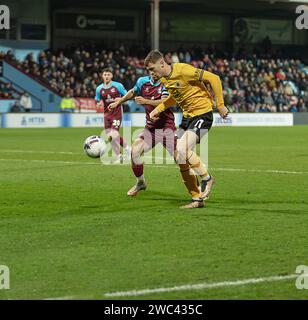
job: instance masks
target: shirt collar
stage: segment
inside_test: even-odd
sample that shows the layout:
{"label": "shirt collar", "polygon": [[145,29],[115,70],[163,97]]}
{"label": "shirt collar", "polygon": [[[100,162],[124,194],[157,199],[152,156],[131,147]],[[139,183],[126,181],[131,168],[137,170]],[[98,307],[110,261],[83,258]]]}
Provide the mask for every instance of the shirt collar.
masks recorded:
{"label": "shirt collar", "polygon": [[153,80],[150,76],[149,79],[150,77],[150,83],[152,86],[156,86],[155,87],[160,85],[160,81],[156,82],[155,84]]}
{"label": "shirt collar", "polygon": [[103,88],[106,89],[110,89],[108,88],[112,87],[113,82],[112,81],[107,85],[106,86],[104,82],[103,84]]}

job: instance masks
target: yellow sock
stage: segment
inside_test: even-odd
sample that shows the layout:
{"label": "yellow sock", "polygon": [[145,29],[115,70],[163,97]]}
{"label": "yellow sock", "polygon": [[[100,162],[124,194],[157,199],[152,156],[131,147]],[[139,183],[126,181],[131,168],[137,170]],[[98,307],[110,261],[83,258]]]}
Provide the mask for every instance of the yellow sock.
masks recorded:
{"label": "yellow sock", "polygon": [[180,170],[182,177],[184,183],[188,191],[192,197],[193,198],[199,198],[200,192],[199,188],[198,187],[198,180],[195,174],[192,173],[190,167],[187,163],[185,164],[179,164]]}
{"label": "yellow sock", "polygon": [[187,158],[187,163],[189,164],[191,168],[195,173],[196,174],[202,178],[208,176],[209,174],[204,163],[202,162],[200,158],[195,152],[191,151],[191,153],[188,159]]}

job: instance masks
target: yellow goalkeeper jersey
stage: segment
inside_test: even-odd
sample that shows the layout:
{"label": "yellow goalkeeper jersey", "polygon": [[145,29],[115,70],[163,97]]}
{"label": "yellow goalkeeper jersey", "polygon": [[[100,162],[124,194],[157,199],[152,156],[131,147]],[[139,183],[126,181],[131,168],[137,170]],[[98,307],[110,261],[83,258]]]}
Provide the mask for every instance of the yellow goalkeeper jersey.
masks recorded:
{"label": "yellow goalkeeper jersey", "polygon": [[184,117],[189,118],[203,114],[212,111],[216,101],[216,107],[219,109],[224,107],[222,88],[221,82],[219,76],[201,69],[196,68],[191,65],[183,63],[174,63],[172,66],[172,70],[170,75],[161,79],[162,83],[168,91],[170,95],[167,100],[157,106],[158,111],[162,112],[173,105],[178,104],[181,109],[182,109]]}

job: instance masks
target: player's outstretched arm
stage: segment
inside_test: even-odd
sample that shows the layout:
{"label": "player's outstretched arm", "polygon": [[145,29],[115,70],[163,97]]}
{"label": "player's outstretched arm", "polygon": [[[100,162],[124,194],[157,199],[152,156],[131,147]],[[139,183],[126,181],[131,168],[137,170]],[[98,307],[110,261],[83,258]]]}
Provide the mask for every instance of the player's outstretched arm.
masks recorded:
{"label": "player's outstretched arm", "polygon": [[155,107],[164,102],[167,98],[160,99],[156,100],[146,99],[140,96],[136,96],[138,97],[135,97],[135,101],[137,104],[141,104],[146,105],[144,104],[150,105]]}
{"label": "player's outstretched arm", "polygon": [[211,86],[214,92],[216,100],[216,105],[218,109],[219,110],[224,108],[223,92],[222,88],[222,84],[219,76],[210,72],[203,70],[201,71],[202,81],[205,83],[209,83]]}
{"label": "player's outstretched arm", "polygon": [[158,105],[150,114],[150,119],[154,121],[158,119],[160,113],[173,106],[176,105],[176,101],[170,94],[169,97],[163,102]]}
{"label": "player's outstretched arm", "polygon": [[228,108],[224,105],[223,92],[222,88],[222,84],[219,76],[210,72],[204,70],[200,71],[203,72],[202,77],[203,82],[207,83],[211,83],[210,84],[214,92],[216,100],[216,106],[220,115],[223,119],[227,118],[229,112]]}
{"label": "player's outstretched arm", "polygon": [[134,89],[129,90],[123,97],[117,99],[108,106],[109,109],[113,109],[127,101],[132,99],[135,95],[135,93]]}

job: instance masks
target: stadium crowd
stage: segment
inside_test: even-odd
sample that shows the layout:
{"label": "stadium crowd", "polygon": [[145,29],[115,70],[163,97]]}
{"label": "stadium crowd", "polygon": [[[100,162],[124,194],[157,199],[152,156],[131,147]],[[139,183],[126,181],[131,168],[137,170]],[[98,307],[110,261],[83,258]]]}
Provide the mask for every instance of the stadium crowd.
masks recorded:
{"label": "stadium crowd", "polygon": [[[286,58],[273,55],[251,54],[243,52],[239,54],[222,53],[212,48],[205,50],[195,48],[190,50],[180,49],[176,52],[169,52],[165,55],[167,62],[185,62],[218,74],[222,79],[225,103],[234,112],[297,112],[308,111],[308,66],[298,59]],[[113,80],[121,82],[127,90],[131,89],[138,78],[148,73],[143,68],[143,53],[131,53],[124,47],[114,50],[99,49],[95,47],[79,47],[66,50],[52,51],[48,50],[40,53],[37,60],[29,53],[23,61],[18,61],[10,50],[1,57],[16,65],[19,69],[49,86],[61,96],[84,97],[94,98],[96,86],[101,83],[100,72],[106,67],[112,67],[114,74]]]}
{"label": "stadium crowd", "polygon": [[9,82],[4,82],[0,80],[0,99],[15,99],[19,97],[19,93],[13,88],[11,83]]}

